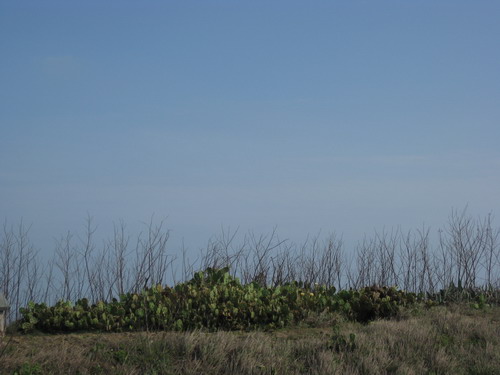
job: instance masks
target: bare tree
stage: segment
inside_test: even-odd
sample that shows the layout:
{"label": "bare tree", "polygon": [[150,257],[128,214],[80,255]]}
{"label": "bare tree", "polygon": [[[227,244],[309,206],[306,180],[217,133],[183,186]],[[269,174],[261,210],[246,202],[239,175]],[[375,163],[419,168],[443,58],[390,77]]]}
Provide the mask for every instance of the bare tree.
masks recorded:
{"label": "bare tree", "polygon": [[98,227],[93,225],[93,218],[88,214],[85,223],[85,232],[84,237],[80,239],[81,245],[81,250],[79,254],[83,259],[84,268],[83,272],[84,274],[85,284],[82,282],[79,286],[79,296],[90,294],[90,297],[93,301],[96,297],[96,287],[95,283],[96,279],[96,270],[91,268],[97,263],[93,263],[93,257],[96,247],[94,243],[93,237],[97,228]]}
{"label": "bare tree", "polygon": [[448,252],[452,254],[457,274],[457,282],[466,288],[473,288],[476,284],[480,262],[486,251],[487,226],[487,222],[476,221],[466,213],[466,208],[460,213],[454,210],[451,213],[447,228],[448,239],[444,242]]}
{"label": "bare tree", "polygon": [[41,271],[37,262],[37,253],[29,238],[30,227],[26,227],[22,219],[17,227],[9,226],[6,221],[3,226],[2,240],[0,243],[0,258],[2,262],[0,266],[0,288],[6,297],[10,300],[12,307],[10,311],[10,316],[17,320],[18,317],[19,307],[27,303],[29,298],[38,293],[37,285],[41,275]]}
{"label": "bare tree", "polygon": [[61,237],[56,244],[54,264],[61,274],[61,277],[58,297],[69,301],[74,295],[75,288],[78,281],[75,281],[75,275],[80,275],[80,264],[76,258],[77,253],[74,249],[72,243],[72,234],[68,231],[65,236]]}
{"label": "bare tree", "polygon": [[127,260],[129,257],[129,253],[128,249],[130,237],[126,233],[126,226],[124,222],[120,221],[119,225],[114,224],[113,238],[109,246],[112,250],[112,255],[111,268],[114,279],[112,283],[115,285],[115,292],[119,295],[126,293],[129,286],[129,278],[127,270]]}
{"label": "bare tree", "polygon": [[137,237],[136,252],[136,260],[134,270],[134,280],[132,289],[137,291],[149,285],[162,284],[169,268],[175,260],[175,257],[167,254],[167,244],[170,234],[169,230],[164,230],[164,219],[160,223],[155,225],[152,217],[150,221],[146,226],[147,232],[145,239],[141,234]]}
{"label": "bare tree", "polygon": [[[484,236],[484,255],[483,266],[485,270],[486,278],[486,284],[488,288],[493,288],[496,282],[497,286],[500,279],[495,271],[498,271],[497,267],[500,265],[500,245],[499,241],[500,235],[500,228],[493,228],[492,225],[493,218],[491,212],[483,222]],[[497,280],[493,279],[494,275],[497,275]]]}
{"label": "bare tree", "polygon": [[[310,237],[300,244],[280,239],[275,228],[267,235],[259,235],[249,232],[238,242],[238,231],[223,227],[219,236],[211,238],[199,257],[193,261],[188,260],[186,247],[182,246],[182,279],[186,280],[198,269],[230,267],[231,274],[242,279],[243,283],[256,282],[260,284],[278,286],[294,281],[302,281],[307,287],[317,283],[327,286],[358,288],[372,284],[397,285],[413,292],[432,292],[440,288],[445,288],[453,282],[468,288],[500,288],[500,228],[494,226],[491,213],[484,218],[474,219],[464,211],[452,211],[444,230],[438,230],[438,242],[432,247],[429,228],[405,232],[400,229],[389,231],[375,232],[371,237],[365,236],[352,253],[346,252],[342,238],[333,234],[323,239],[318,235]],[[52,259],[44,265],[29,238],[29,229],[22,220],[18,226],[9,225],[5,222],[0,233],[0,289],[12,303],[11,318],[17,320],[19,308],[30,300],[49,302],[59,299],[74,300],[85,297],[94,301],[110,299],[131,291],[139,291],[148,286],[166,283],[169,274],[176,283],[175,255],[168,252],[169,230],[164,227],[164,219],[156,224],[152,217],[135,239],[135,247],[123,221],[114,225],[112,237],[103,240],[102,246],[97,246],[96,228],[91,217],[87,216],[82,237],[68,232],[57,240]]]}

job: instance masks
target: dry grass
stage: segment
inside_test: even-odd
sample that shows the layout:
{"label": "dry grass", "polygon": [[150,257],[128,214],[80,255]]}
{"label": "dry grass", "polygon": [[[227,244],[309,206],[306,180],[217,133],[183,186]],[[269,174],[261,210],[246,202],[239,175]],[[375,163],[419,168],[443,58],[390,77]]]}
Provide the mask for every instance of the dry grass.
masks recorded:
{"label": "dry grass", "polygon": [[[296,327],[273,332],[226,332],[210,333],[196,332],[178,333],[174,332],[142,333],[9,336],[2,339],[0,346],[0,374],[202,374],[488,374],[500,374],[500,307],[477,311],[464,306],[455,306],[408,312],[399,320],[373,322],[367,325],[339,321],[336,332],[324,317],[310,321],[317,327]],[[351,332],[356,336],[353,343],[348,339]]]}

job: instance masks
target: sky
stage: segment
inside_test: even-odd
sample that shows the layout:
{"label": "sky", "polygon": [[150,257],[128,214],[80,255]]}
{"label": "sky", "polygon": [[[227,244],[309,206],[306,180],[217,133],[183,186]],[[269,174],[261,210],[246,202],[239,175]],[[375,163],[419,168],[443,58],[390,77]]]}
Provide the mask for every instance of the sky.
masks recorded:
{"label": "sky", "polygon": [[0,220],[13,224],[21,220],[30,226],[32,242],[43,252],[53,251],[54,239],[69,231],[79,231],[90,214],[102,236],[111,235],[112,223],[123,220],[131,231],[140,230],[143,221],[167,219],[174,253],[181,242],[194,253],[223,228],[239,228],[239,232],[269,233],[275,226],[281,238],[300,241],[308,235],[336,233],[352,244],[366,233],[399,226],[410,229],[426,225],[436,229],[446,223],[452,209],[467,208],[472,215],[500,214],[500,1],[255,1],[52,1],[0,1]]}

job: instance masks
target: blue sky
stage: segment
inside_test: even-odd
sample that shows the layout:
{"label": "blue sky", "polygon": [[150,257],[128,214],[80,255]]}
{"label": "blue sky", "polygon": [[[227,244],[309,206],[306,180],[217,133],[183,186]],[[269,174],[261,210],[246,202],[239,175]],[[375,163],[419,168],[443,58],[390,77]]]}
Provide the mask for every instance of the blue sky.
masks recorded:
{"label": "blue sky", "polygon": [[0,217],[14,224],[22,218],[31,225],[36,247],[49,251],[54,238],[69,230],[79,230],[90,213],[105,237],[113,221],[124,220],[132,230],[153,214],[158,218],[167,217],[167,226],[172,229],[173,251],[181,239],[194,252],[225,225],[242,231],[269,232],[276,226],[281,237],[302,240],[309,234],[335,232],[354,242],[375,229],[400,225],[409,230],[425,223],[435,228],[444,225],[451,209],[467,206],[472,214],[500,213],[500,3],[495,1],[142,1],[1,1],[0,6]]}

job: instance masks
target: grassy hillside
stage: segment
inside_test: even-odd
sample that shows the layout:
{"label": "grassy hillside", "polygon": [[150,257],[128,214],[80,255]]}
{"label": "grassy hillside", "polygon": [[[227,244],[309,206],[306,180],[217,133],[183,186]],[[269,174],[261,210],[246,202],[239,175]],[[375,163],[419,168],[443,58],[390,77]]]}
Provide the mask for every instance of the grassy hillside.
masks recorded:
{"label": "grassy hillside", "polygon": [[375,321],[365,324],[345,320],[339,315],[312,315],[298,326],[273,331],[235,332],[205,332],[199,331],[177,332],[76,333],[53,335],[40,334],[26,335],[10,334],[0,340],[0,374],[268,374],[500,374],[500,307],[489,307],[477,310],[461,303],[427,309],[419,306],[404,310],[396,319]]}

